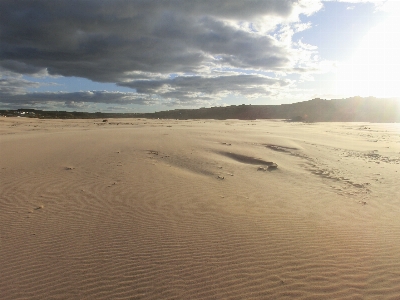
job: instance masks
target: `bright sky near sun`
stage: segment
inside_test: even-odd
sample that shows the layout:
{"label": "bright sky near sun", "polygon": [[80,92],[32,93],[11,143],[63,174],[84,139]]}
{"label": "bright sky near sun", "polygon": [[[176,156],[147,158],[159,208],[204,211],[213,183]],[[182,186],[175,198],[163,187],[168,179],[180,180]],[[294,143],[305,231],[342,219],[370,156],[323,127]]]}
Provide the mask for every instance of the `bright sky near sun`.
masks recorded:
{"label": "bright sky near sun", "polygon": [[399,96],[400,71],[400,58],[399,54],[400,46],[400,2],[387,3],[385,9],[388,11],[386,17],[380,22],[371,26],[366,34],[362,36],[361,40],[353,50],[351,56],[346,60],[339,63],[339,67],[337,73],[337,92],[344,94],[356,94],[362,96],[368,96],[372,95],[380,97],[390,97]]}
{"label": "bright sky near sun", "polygon": [[330,1],[308,0],[201,0],[195,1],[175,0],[0,0],[0,109],[31,108],[53,110],[120,112],[148,112],[180,108],[190,108],[240,104],[275,104],[299,102],[315,98],[334,99],[356,96],[386,98],[400,97],[400,0],[350,0]]}

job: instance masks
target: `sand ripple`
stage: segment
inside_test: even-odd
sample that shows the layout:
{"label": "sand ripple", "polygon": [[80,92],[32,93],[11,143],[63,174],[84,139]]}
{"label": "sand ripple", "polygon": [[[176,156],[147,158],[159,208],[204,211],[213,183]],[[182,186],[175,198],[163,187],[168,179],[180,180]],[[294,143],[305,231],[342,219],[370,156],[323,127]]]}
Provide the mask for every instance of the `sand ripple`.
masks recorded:
{"label": "sand ripple", "polygon": [[[398,241],[399,223],[384,212],[388,206],[376,204],[372,189],[368,205],[362,206],[350,201],[344,201],[308,170],[301,167],[304,158],[288,154],[301,148],[272,148],[272,155],[265,149],[234,146],[241,141],[236,132],[232,132],[229,141],[234,155],[226,154],[222,144],[207,144],[207,139],[200,141],[191,138],[190,130],[182,143],[182,130],[173,134],[170,129],[154,127],[144,133],[128,130],[97,130],[78,135],[47,136],[41,140],[29,140],[33,149],[43,142],[63,144],[66,150],[50,152],[45,156],[22,151],[15,157],[5,150],[12,164],[2,160],[0,209],[1,213],[0,284],[1,299],[396,299],[400,297],[400,247]],[[280,172],[257,172],[257,166],[271,161],[279,162]],[[94,148],[81,146],[89,138],[97,141]],[[306,180],[313,180],[310,188],[300,180],[301,176]],[[224,180],[215,179],[218,174],[225,176]],[[142,135],[158,138],[157,142]],[[185,153],[180,161],[180,150]]]}

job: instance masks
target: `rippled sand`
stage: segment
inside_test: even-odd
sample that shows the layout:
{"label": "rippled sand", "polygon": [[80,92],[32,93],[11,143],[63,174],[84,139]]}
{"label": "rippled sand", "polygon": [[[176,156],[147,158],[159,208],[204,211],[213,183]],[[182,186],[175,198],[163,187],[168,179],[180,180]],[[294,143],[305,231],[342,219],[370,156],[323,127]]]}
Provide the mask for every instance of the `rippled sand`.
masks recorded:
{"label": "rippled sand", "polygon": [[115,119],[104,122],[100,120],[42,120],[18,118],[0,118],[0,299],[400,299],[400,125],[357,123],[287,123],[277,120],[244,121]]}

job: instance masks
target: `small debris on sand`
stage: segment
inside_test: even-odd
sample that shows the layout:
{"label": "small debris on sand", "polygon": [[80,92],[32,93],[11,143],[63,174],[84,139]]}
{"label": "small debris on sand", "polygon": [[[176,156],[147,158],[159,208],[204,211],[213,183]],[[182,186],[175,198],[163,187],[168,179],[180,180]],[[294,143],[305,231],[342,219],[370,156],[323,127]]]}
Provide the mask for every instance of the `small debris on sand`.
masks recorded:
{"label": "small debris on sand", "polygon": [[159,155],[159,152],[154,150],[148,150],[148,153],[151,154],[155,155]]}
{"label": "small debris on sand", "polygon": [[272,164],[267,167],[268,168],[262,167],[261,166],[257,168],[257,171],[268,171],[266,170],[270,171],[275,170],[279,167],[278,166],[276,163],[272,163]]}
{"label": "small debris on sand", "polygon": [[276,170],[278,167],[278,165],[274,163],[273,164],[268,166],[267,170]]}

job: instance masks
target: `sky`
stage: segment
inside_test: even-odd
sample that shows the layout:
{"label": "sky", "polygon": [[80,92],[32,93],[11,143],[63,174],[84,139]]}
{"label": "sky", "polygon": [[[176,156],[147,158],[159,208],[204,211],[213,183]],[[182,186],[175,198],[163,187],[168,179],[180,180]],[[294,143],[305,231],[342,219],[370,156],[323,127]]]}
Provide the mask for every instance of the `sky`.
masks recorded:
{"label": "sky", "polygon": [[165,110],[246,104],[261,105],[273,105],[306,101],[314,98],[331,99],[354,97],[400,98],[400,0],[342,0],[336,1],[314,0],[53,0],[0,0],[0,109],[31,108],[49,110],[119,112],[151,112]]}

